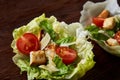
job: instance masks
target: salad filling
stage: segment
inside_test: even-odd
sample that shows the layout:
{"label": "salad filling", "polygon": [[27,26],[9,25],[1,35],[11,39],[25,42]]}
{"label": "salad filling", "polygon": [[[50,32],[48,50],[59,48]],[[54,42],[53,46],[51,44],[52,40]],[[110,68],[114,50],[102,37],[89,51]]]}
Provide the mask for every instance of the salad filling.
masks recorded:
{"label": "salad filling", "polygon": [[[118,53],[117,57],[118,56],[120,56],[119,53],[120,53],[118,49],[117,51],[117,47],[119,47],[120,45],[120,17],[116,15],[114,16],[108,16],[111,15],[109,11],[107,10],[103,10],[97,17],[93,17],[91,25],[88,25],[85,29],[89,31],[90,33],[91,38],[97,42],[102,47],[106,50],[111,53],[115,53],[116,54]],[[102,46],[106,46],[110,49],[108,49],[105,47]]]}
{"label": "salad filling", "polygon": [[[120,11],[119,13],[120,9],[120,8],[117,2],[117,0],[107,0],[103,2],[94,3],[90,1],[86,2],[84,6],[83,7],[83,11],[81,11],[81,16],[80,21],[82,24],[82,25],[86,26],[85,29],[88,30],[89,34],[89,37],[93,40],[97,42],[99,46],[100,46],[106,51],[112,54],[120,57]],[[113,6],[114,4],[114,8]],[[94,5],[91,5],[92,4]]]}
{"label": "salad filling", "polygon": [[81,77],[89,70],[93,67],[95,63],[93,59],[94,55],[92,51],[93,46],[92,45],[91,43],[87,41],[87,38],[88,32],[84,30],[80,23],[75,23],[69,24],[69,25],[64,22],[58,22],[56,18],[53,16],[52,16],[49,18],[45,17],[45,14],[41,15],[41,16],[34,19],[29,23],[26,25],[22,26],[18,28],[13,31],[13,36],[14,40],[12,42],[11,47],[13,48],[13,52],[17,54],[13,57],[14,64],[15,63],[21,70],[21,72],[25,71],[27,72],[28,80],[40,79],[55,80],[65,80],[67,79],[72,80],[76,80]]}
{"label": "salad filling", "polygon": [[110,46],[115,46],[119,45],[120,41],[119,43],[120,39],[119,41],[120,37],[120,30],[119,32],[120,28],[120,17],[118,16],[107,16],[109,15],[109,11],[107,10],[103,10],[99,16],[98,17],[94,17],[92,20],[92,22],[90,26],[89,24],[87,28],[86,26],[86,30],[90,31],[91,35],[95,40],[99,40],[99,42],[103,42],[103,41]]}

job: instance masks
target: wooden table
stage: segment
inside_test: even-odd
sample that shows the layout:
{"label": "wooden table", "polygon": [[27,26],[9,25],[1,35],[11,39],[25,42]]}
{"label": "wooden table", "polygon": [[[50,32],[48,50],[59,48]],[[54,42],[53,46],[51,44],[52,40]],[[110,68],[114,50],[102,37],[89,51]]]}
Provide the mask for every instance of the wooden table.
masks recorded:
{"label": "wooden table", "polygon": [[[12,52],[12,48],[10,46],[11,43],[13,38],[12,37],[12,31],[16,28],[25,24],[26,24],[35,17],[36,17],[42,14],[43,13],[45,13],[48,17],[52,15],[56,16],[59,21],[64,21],[67,23],[78,22],[79,20],[80,14],[80,10],[81,12],[83,4],[88,0],[0,0],[0,80],[27,80],[26,75],[26,73],[24,73],[21,75],[20,76],[20,71],[18,67],[12,62],[12,58],[15,54]],[[95,56],[94,60],[96,61],[96,66],[95,64],[94,68],[87,72],[85,76],[80,79],[81,80],[120,80],[120,58],[117,57],[109,54],[102,49],[96,44],[94,42],[94,48],[93,50],[95,54]],[[96,2],[101,1],[105,1],[103,0],[90,0]],[[119,2],[120,4],[120,1]]]}

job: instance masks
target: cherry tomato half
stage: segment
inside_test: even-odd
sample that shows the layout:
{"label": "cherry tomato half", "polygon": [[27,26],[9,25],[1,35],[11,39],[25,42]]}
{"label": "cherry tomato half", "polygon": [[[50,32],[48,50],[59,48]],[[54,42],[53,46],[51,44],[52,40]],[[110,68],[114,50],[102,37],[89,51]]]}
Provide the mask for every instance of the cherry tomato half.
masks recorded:
{"label": "cherry tomato half", "polygon": [[57,47],[56,50],[56,54],[60,56],[61,57],[64,64],[70,64],[74,62],[76,60],[77,56],[77,52],[74,50],[68,47]]}
{"label": "cherry tomato half", "polygon": [[118,31],[115,35],[114,37],[118,42],[120,45],[120,31]]}
{"label": "cherry tomato half", "polygon": [[35,51],[39,49],[39,42],[37,38],[34,34],[30,33],[26,33],[24,34],[17,40],[16,45],[19,51],[24,54],[27,55],[29,55],[30,51]]}
{"label": "cherry tomato half", "polygon": [[96,17],[92,19],[92,21],[96,26],[101,27],[102,27],[104,22],[104,18]]}

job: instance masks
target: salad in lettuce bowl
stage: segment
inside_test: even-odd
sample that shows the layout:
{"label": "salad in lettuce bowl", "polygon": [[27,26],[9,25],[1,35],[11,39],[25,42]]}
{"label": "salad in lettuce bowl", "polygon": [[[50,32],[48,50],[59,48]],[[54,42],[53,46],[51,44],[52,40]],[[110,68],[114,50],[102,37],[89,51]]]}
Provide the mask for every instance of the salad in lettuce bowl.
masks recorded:
{"label": "salad in lettuce bowl", "polygon": [[85,29],[88,30],[90,38],[98,43],[99,45],[100,46],[106,51],[116,56],[120,57],[120,8],[117,2],[117,0],[107,0],[103,2],[94,3],[90,1],[86,2],[84,6],[83,5],[83,10],[81,12],[80,23],[81,21],[82,25],[86,26]]}
{"label": "salad in lettuce bowl", "polygon": [[28,24],[15,29],[13,32],[13,40],[11,46],[13,48],[13,52],[16,53],[14,57],[13,58],[14,63],[20,68],[21,72],[26,71],[27,73],[28,80],[53,80],[76,80],[84,75],[85,75],[85,73],[93,67],[95,63],[93,59],[94,57],[94,55],[92,51],[93,46],[90,41],[89,43],[87,40],[88,31],[84,31],[84,29],[80,23],[73,23],[69,24],[69,25],[64,22],[60,22],[53,16],[52,16],[49,18],[45,17],[45,14],[42,15],[38,17],[37,17],[30,22]]}

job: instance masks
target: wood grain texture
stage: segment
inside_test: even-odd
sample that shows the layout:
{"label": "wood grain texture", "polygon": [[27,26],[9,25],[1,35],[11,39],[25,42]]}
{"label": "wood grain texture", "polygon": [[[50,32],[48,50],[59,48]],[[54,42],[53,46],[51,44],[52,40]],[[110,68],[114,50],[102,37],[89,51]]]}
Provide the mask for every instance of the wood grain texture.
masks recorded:
{"label": "wood grain texture", "polygon": [[[49,17],[49,16],[54,15],[60,21],[64,21],[67,23],[78,22],[79,20],[80,14],[80,10],[81,12],[83,4],[88,0],[0,0],[0,80],[27,80],[26,75],[26,73],[24,73],[21,75],[20,76],[20,71],[18,67],[12,62],[12,58],[15,54],[12,52],[12,48],[10,46],[11,43],[13,38],[12,37],[12,31],[16,28],[25,24],[26,24],[34,18],[44,13]],[[85,76],[80,79],[81,80],[120,80],[120,58],[117,57],[109,54],[102,49],[95,43],[92,44],[94,44],[94,48],[93,50],[95,54],[95,56],[94,60],[96,61],[96,66],[95,64],[94,68],[87,72]],[[90,1],[96,2],[105,1],[103,0],[92,0]],[[120,1],[118,0],[119,2],[120,4]]]}

